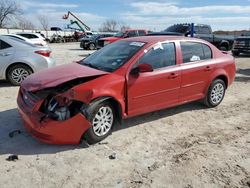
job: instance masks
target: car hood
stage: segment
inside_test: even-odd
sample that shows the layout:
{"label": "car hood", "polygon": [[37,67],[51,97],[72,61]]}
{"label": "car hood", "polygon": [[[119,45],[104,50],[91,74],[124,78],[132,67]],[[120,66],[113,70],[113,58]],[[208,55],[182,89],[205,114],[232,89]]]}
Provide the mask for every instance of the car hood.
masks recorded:
{"label": "car hood", "polygon": [[70,63],[72,64],[68,64],[55,67],[40,71],[36,73],[31,75],[24,80],[21,85],[21,87],[27,91],[35,92],[36,91],[47,88],[55,87],[66,82],[79,78],[86,78],[99,76],[107,74],[109,74],[110,73],[106,72],[81,65],[77,63]]}
{"label": "car hood", "polygon": [[100,39],[106,41],[111,41],[112,42],[123,38],[117,37],[108,37]]}

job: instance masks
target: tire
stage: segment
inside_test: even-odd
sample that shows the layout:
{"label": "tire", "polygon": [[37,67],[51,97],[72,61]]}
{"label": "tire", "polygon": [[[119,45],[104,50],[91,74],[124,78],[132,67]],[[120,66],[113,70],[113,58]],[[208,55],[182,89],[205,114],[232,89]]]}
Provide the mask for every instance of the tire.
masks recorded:
{"label": "tire", "polygon": [[233,56],[239,56],[240,54],[240,52],[234,51],[232,51]]}
{"label": "tire", "polygon": [[[89,117],[92,126],[90,127],[84,135],[84,139],[90,144],[94,144],[106,138],[111,133],[113,125],[115,124],[115,112],[113,107],[109,102],[105,101],[96,105],[93,110],[90,114],[90,119]],[[106,119],[105,119],[101,117],[106,117]],[[100,118],[97,117],[99,116]],[[106,112],[105,110],[106,108]],[[106,126],[105,124],[106,122]]]}
{"label": "tire", "polygon": [[88,46],[88,49],[91,50],[95,50],[96,49],[96,45],[94,43],[90,43]]}
{"label": "tire", "polygon": [[220,46],[219,49],[219,50],[224,51],[228,51],[228,48],[224,46]]}
{"label": "tire", "polygon": [[205,98],[204,97],[204,101],[203,101],[205,105],[211,108],[214,107],[218,106],[222,101],[224,97],[226,89],[226,86],[224,81],[220,79],[215,79],[211,84],[209,87],[208,91]]}
{"label": "tire", "polygon": [[12,85],[19,86],[24,79],[28,76],[33,73],[32,69],[26,65],[20,64],[16,64],[18,65],[14,65],[9,68],[7,74],[7,78],[8,80]]}

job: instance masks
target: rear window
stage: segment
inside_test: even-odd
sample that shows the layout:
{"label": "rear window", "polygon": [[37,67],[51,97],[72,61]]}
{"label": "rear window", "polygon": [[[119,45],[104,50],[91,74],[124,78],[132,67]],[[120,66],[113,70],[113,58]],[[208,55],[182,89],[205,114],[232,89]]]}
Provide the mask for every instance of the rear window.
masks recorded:
{"label": "rear window", "polygon": [[6,49],[11,47],[11,45],[1,40],[0,41],[0,50]]}
{"label": "rear window", "polygon": [[212,58],[212,52],[209,46],[206,45],[201,43],[191,42],[181,42],[181,48],[183,60],[183,63],[193,62],[198,61],[210,59]]}
{"label": "rear window", "polygon": [[39,37],[33,34],[17,34],[19,35],[29,39],[32,39],[39,38]]}
{"label": "rear window", "polygon": [[137,32],[135,31],[130,31],[127,33],[127,37],[136,37],[137,36]]}
{"label": "rear window", "polygon": [[139,36],[145,36],[146,34],[146,32],[142,30],[139,30],[138,32]]}

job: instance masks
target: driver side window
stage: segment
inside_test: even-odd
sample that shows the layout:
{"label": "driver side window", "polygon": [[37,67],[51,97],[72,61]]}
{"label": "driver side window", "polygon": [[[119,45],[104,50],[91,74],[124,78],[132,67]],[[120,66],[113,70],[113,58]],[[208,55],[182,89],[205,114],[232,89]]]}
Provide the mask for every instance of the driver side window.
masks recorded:
{"label": "driver side window", "polygon": [[158,44],[144,54],[139,60],[136,64],[138,65],[143,63],[150,64],[153,68],[154,70],[157,69],[170,66],[176,65],[176,52],[174,43],[160,43]]}

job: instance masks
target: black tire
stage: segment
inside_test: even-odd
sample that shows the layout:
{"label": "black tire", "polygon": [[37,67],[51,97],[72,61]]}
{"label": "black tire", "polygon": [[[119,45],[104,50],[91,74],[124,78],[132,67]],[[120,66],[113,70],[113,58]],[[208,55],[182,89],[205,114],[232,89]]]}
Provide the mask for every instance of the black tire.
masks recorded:
{"label": "black tire", "polygon": [[[8,80],[12,85],[19,86],[24,79],[28,76],[33,73],[32,69],[26,65],[21,64],[17,64],[12,66],[8,69],[7,74],[7,78]],[[18,79],[16,75],[17,75],[17,72],[20,72],[20,79]],[[23,73],[21,77],[21,72],[19,71],[23,71]]]}
{"label": "black tire", "polygon": [[220,46],[219,49],[219,50],[224,51],[228,51],[228,48],[224,46]]}
{"label": "black tire", "polygon": [[[85,133],[83,138],[90,144],[94,144],[98,142],[99,142],[104,139],[109,135],[111,134],[112,130],[113,127],[116,121],[115,115],[115,111],[113,107],[108,101],[105,101],[100,103],[96,105],[95,105],[92,111],[91,113],[90,111],[90,119],[89,117],[92,126],[88,129],[86,133]],[[95,118],[99,111],[102,107],[107,107],[111,109],[112,110],[113,118],[112,124],[107,132],[103,135],[97,135],[94,130],[94,118]]]}
{"label": "black tire", "polygon": [[[218,106],[223,100],[226,90],[226,86],[224,81],[220,79],[216,79],[210,84],[212,85],[210,85],[205,98],[204,97],[203,103],[207,106],[211,108],[214,107]],[[223,90],[223,94],[217,94],[221,96],[219,98],[218,96],[218,100],[217,102],[213,101],[217,99],[213,99],[216,98],[214,94],[214,89],[217,89],[214,87],[222,87],[221,89]]]}
{"label": "black tire", "polygon": [[240,54],[240,52],[234,51],[232,51],[233,56],[239,56]]}
{"label": "black tire", "polygon": [[96,45],[94,43],[90,43],[88,46],[88,49],[91,50],[95,50],[96,49]]}

